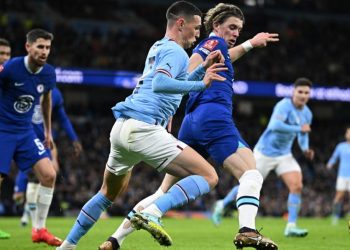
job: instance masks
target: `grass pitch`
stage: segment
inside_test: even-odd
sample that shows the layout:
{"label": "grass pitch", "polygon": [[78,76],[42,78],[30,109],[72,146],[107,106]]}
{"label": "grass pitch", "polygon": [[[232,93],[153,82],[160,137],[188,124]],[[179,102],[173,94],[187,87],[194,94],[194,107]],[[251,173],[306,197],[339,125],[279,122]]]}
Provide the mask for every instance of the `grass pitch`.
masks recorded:
{"label": "grass pitch", "polygon": [[[166,229],[175,243],[169,248],[159,246],[148,233],[141,231],[137,231],[128,237],[124,242],[122,250],[163,250],[167,249],[172,250],[230,250],[235,249],[232,243],[233,238],[237,230],[237,219],[224,219],[220,227],[214,227],[210,220],[198,219],[166,219],[163,220]],[[279,250],[335,250],[350,249],[350,235],[348,231],[348,221],[344,219],[339,221],[338,226],[332,226],[330,219],[300,219],[298,225],[309,229],[309,235],[305,238],[287,238],[283,236],[285,221],[279,218],[258,218],[257,223],[257,229],[263,227],[262,233],[275,241],[279,246]],[[56,249],[43,243],[37,244],[31,242],[30,233],[30,226],[22,227],[19,224],[19,218],[6,218],[2,217],[0,220],[0,229],[1,229],[11,234],[11,239],[0,240],[0,249],[4,250],[21,249],[19,250],[40,249]],[[77,250],[96,250],[105,239],[112,234],[122,220],[122,218],[114,218],[100,220],[79,243]],[[64,239],[74,222],[75,218],[49,218],[48,223],[49,230],[59,237]]]}

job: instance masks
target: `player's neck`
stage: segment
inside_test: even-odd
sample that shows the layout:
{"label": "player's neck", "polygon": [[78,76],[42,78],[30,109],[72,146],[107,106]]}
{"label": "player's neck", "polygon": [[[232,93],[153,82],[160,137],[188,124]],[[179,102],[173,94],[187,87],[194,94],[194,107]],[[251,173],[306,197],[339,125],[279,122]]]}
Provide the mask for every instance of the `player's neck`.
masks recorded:
{"label": "player's neck", "polygon": [[297,105],[294,99],[292,98],[291,100],[294,107],[300,110],[302,110],[304,106],[305,105]]}
{"label": "player's neck", "polygon": [[178,32],[177,32],[172,29],[170,29],[168,28],[165,34],[165,38],[166,37],[169,39],[174,41],[182,47],[184,47],[184,45],[182,43],[179,35]]}
{"label": "player's neck", "polygon": [[28,71],[29,70],[31,73],[35,74],[39,72],[40,72],[43,67],[42,66],[38,66],[38,65],[34,63],[33,59],[29,56],[28,55],[25,59],[25,63]]}

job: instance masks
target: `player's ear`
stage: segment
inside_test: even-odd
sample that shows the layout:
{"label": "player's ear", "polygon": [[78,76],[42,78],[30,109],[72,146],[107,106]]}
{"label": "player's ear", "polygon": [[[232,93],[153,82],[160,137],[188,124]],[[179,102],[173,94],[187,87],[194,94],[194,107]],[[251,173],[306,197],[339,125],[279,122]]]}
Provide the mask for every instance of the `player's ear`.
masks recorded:
{"label": "player's ear", "polygon": [[182,32],[182,30],[184,26],[185,22],[184,18],[182,18],[180,17],[176,22],[178,28],[180,32],[181,30]]}
{"label": "player's ear", "polygon": [[25,48],[28,53],[29,51],[29,50],[31,46],[31,43],[30,45],[27,41],[25,44]]}

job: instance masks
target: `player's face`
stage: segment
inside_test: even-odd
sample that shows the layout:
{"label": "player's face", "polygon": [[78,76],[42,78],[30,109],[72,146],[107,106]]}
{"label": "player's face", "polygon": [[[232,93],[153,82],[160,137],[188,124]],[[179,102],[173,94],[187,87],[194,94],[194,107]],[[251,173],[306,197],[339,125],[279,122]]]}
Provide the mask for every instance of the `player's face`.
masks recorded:
{"label": "player's face", "polygon": [[346,131],[345,136],[346,139],[349,143],[350,141],[350,129],[349,127]]}
{"label": "player's face", "polygon": [[11,48],[8,46],[1,46],[0,44],[0,65],[4,63],[6,61],[10,59],[11,53]]}
{"label": "player's face", "polygon": [[31,62],[35,64],[37,66],[42,66],[46,63],[51,47],[51,40],[47,40],[42,38],[38,38],[35,42],[26,44],[26,48]]}
{"label": "player's face", "polygon": [[308,101],[310,97],[310,94],[311,90],[309,86],[297,86],[296,88],[295,86],[293,93],[293,97],[292,97],[294,105],[300,108],[302,108]]}
{"label": "player's face", "polygon": [[220,24],[214,24],[214,33],[218,36],[223,38],[226,42],[229,48],[233,48],[236,42],[236,41],[239,36],[243,26],[243,21],[240,19],[232,16],[228,18],[222,23]]}
{"label": "player's face", "polygon": [[188,48],[192,47],[198,38],[199,38],[200,34],[201,21],[201,17],[197,15],[195,15],[192,19],[185,21],[187,20],[184,21],[182,31],[182,40],[183,48],[187,49]]}

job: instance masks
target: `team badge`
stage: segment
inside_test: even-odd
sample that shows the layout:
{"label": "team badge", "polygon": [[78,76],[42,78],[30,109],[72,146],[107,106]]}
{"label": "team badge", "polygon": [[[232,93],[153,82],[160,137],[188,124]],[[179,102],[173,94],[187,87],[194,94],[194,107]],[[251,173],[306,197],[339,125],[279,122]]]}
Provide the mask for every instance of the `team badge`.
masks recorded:
{"label": "team badge", "polygon": [[219,42],[218,40],[208,40],[203,46],[203,48],[208,49],[206,50],[212,51]]}
{"label": "team badge", "polygon": [[39,84],[38,86],[37,84],[37,92],[39,93],[43,93],[44,89],[44,85],[43,84]]}

